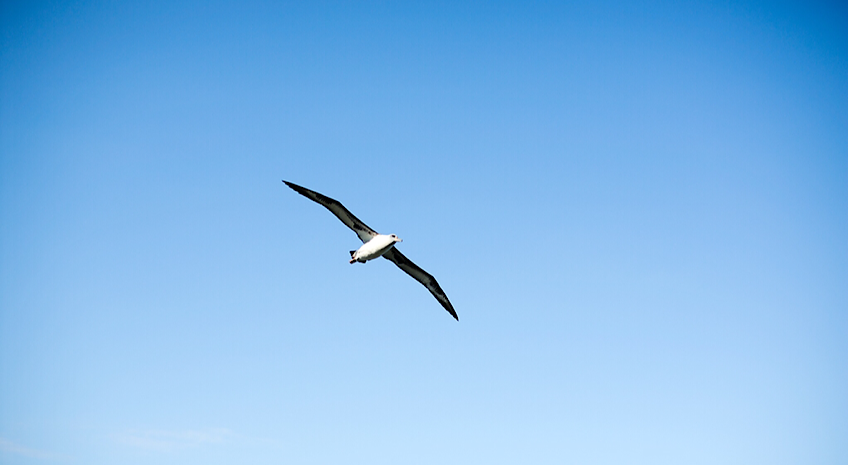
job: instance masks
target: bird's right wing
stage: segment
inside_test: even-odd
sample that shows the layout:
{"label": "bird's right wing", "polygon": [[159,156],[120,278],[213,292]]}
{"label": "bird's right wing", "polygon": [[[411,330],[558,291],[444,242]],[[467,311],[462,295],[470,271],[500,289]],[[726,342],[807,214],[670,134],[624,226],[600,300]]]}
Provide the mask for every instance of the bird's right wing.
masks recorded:
{"label": "bird's right wing", "polygon": [[448,298],[437,282],[434,277],[416,265],[407,258],[396,248],[392,247],[381,256],[393,262],[402,270],[424,285],[451,315],[458,321],[458,316]]}
{"label": "bird's right wing", "polygon": [[355,232],[363,243],[369,242],[372,238],[378,235],[378,233],[366,225],[356,217],[339,202],[333,199],[316,192],[286,181],[282,181],[288,186],[300,194],[322,205],[330,211],[337,217],[347,226]]}

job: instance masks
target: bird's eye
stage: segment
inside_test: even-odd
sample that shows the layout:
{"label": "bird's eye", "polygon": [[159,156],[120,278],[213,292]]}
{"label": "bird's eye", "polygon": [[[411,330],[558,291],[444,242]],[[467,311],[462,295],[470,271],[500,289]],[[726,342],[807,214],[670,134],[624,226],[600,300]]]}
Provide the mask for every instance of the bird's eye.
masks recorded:
{"label": "bird's eye", "polygon": [[392,234],[391,236],[392,238],[396,238],[396,235]]}

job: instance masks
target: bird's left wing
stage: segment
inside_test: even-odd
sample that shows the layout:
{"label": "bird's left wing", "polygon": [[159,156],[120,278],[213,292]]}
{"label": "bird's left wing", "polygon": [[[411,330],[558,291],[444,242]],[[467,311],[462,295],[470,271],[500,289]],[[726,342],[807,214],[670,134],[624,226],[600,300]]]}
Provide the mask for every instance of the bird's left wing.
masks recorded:
{"label": "bird's left wing", "polygon": [[322,205],[330,211],[346,225],[356,233],[363,243],[369,242],[372,238],[378,235],[378,233],[366,225],[348,210],[338,201],[316,192],[286,181],[282,181],[288,186],[302,195]]}
{"label": "bird's left wing", "polygon": [[434,277],[416,265],[407,258],[396,248],[392,247],[381,256],[393,262],[402,270],[423,284],[434,296],[449,313],[458,321],[458,316],[448,298],[437,282]]}

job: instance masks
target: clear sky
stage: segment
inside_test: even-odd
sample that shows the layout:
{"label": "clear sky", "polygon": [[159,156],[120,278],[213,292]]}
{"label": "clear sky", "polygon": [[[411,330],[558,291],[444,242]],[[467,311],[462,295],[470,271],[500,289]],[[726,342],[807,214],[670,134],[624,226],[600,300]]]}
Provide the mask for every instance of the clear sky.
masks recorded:
{"label": "clear sky", "polygon": [[[848,12],[840,2],[653,2],[637,3],[483,2],[298,2],[2,2],[0,17],[0,464],[399,464],[753,464],[832,464],[848,462]],[[372,228],[404,238],[399,250],[439,279],[461,318],[456,323],[426,289],[384,259],[350,266],[348,253],[359,239],[329,212],[285,187],[282,178],[338,199]]]}

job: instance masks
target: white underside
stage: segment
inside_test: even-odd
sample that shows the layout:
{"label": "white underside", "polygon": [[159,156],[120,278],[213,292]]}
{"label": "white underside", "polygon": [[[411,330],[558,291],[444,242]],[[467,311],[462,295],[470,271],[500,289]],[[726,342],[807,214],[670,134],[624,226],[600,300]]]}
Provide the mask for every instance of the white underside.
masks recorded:
{"label": "white underside", "polygon": [[363,262],[375,259],[380,257],[394,245],[395,239],[388,235],[379,234],[361,246],[353,255],[352,259]]}

